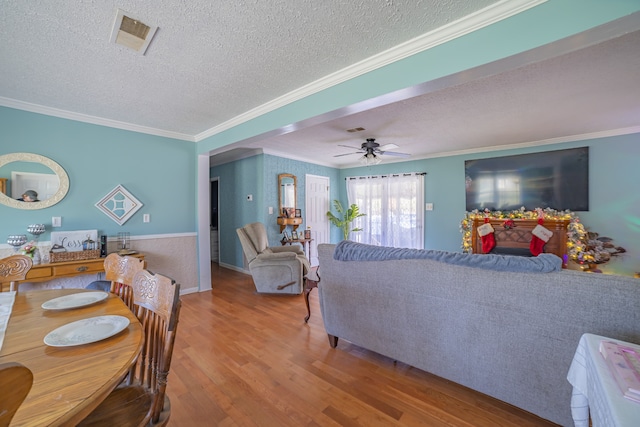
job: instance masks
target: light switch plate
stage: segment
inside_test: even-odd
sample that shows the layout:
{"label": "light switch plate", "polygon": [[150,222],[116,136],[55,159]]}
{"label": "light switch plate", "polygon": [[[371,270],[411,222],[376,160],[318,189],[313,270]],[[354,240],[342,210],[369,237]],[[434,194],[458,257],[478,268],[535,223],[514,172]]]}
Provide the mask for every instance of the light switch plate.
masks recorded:
{"label": "light switch plate", "polygon": [[52,217],[52,227],[61,227],[61,217]]}
{"label": "light switch plate", "polygon": [[426,203],[425,206],[425,210],[428,211],[432,211],[433,209],[433,203]]}

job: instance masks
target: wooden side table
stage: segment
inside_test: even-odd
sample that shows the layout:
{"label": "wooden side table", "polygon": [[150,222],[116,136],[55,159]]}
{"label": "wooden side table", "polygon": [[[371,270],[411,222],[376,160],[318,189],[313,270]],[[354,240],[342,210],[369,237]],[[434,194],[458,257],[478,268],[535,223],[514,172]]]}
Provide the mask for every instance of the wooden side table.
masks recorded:
{"label": "wooden side table", "polygon": [[305,254],[310,261],[311,257],[311,243],[314,239],[296,239],[298,240],[280,241],[283,246],[288,244],[290,245],[293,243],[300,243],[302,246],[303,250]]}
{"label": "wooden side table", "polygon": [[318,273],[318,266],[312,267],[304,279],[304,295],[307,311],[307,315],[304,320],[306,324],[310,318],[311,312],[310,313],[309,295],[312,289],[317,287],[320,280],[320,277]]}

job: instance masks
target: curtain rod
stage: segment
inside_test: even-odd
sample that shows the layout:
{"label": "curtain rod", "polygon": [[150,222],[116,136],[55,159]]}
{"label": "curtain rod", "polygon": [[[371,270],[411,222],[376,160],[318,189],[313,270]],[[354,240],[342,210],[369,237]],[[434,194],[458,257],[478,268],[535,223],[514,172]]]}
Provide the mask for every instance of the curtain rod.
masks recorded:
{"label": "curtain rod", "polygon": [[410,176],[414,175],[418,176],[422,175],[427,175],[427,172],[413,172],[413,173],[391,174],[377,175],[369,176],[347,177],[345,177],[345,180],[366,179],[375,178],[377,178],[398,177],[403,176]]}

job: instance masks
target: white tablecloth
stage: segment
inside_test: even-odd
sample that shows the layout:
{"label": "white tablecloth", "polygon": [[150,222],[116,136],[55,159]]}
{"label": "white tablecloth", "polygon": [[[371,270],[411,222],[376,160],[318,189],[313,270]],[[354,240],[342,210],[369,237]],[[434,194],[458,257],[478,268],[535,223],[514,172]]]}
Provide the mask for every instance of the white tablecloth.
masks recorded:
{"label": "white tablecloth", "polygon": [[8,292],[0,292],[0,348],[1,350],[7,326],[11,313],[15,299],[16,291],[12,291]]}
{"label": "white tablecloth", "polygon": [[611,375],[604,359],[598,350],[601,340],[613,341],[621,344],[640,349],[640,345],[625,342],[591,334],[584,334],[580,340],[567,376],[568,380],[573,387],[571,403],[572,416],[576,427],[588,427],[590,413],[593,427],[640,427],[640,404],[625,398],[617,384]]}

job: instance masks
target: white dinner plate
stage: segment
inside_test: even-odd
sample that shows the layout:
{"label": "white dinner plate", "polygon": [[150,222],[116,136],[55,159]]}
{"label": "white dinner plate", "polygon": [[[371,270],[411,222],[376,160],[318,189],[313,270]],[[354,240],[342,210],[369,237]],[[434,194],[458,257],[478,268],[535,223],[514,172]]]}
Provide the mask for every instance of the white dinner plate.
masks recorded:
{"label": "white dinner plate", "polygon": [[50,346],[59,347],[76,346],[96,342],[108,338],[117,334],[126,328],[130,322],[127,317],[116,315],[104,315],[81,320],[66,324],[54,330],[45,336],[44,343]]}
{"label": "white dinner plate", "polygon": [[97,291],[95,292],[84,292],[67,295],[49,300],[43,303],[41,307],[48,310],[61,310],[82,307],[94,304],[108,298],[108,292]]}

